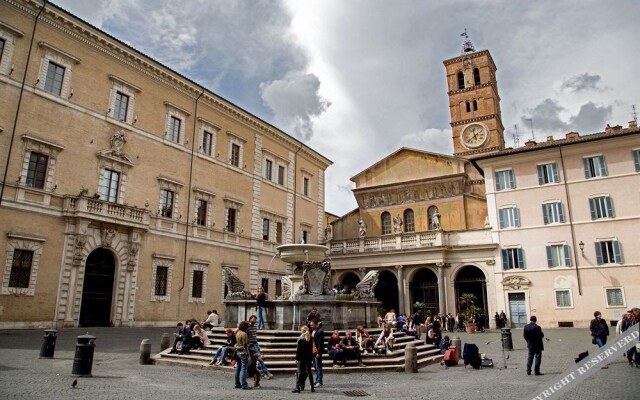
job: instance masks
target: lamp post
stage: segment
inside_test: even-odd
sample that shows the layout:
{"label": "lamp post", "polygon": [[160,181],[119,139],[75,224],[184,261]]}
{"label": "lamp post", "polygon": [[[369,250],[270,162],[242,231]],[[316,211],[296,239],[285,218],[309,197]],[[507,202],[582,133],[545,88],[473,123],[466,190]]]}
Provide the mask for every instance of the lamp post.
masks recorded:
{"label": "lamp post", "polygon": [[582,256],[584,257],[584,248],[585,244],[581,241],[580,240],[579,244],[578,244],[581,251]]}

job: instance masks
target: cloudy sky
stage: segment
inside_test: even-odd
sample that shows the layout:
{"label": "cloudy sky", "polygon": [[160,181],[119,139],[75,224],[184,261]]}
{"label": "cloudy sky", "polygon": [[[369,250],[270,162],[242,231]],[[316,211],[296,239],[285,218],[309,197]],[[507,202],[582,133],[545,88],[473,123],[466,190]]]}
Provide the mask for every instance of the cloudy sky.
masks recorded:
{"label": "cloudy sky", "polygon": [[631,117],[632,104],[640,104],[640,80],[636,77],[639,65],[640,8],[635,0],[513,1],[419,0],[262,0],[104,0],[100,2],[81,0],[53,0],[57,4],[297,138],[335,162],[326,174],[326,210],[340,216],[356,207],[349,178],[403,146],[448,154],[452,152],[447,92],[443,60],[460,55],[463,39],[460,34],[466,28],[476,49],[489,49],[498,68],[497,76],[507,146],[513,145],[513,133],[517,124],[521,144],[531,137],[530,117],[537,141],[552,135],[560,138],[568,131],[591,133],[602,131],[607,123],[626,126]]}

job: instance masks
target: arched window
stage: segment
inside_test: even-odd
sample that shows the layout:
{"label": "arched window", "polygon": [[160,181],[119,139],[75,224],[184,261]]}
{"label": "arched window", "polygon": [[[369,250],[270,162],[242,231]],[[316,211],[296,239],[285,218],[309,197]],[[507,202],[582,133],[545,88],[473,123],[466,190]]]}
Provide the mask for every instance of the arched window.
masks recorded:
{"label": "arched window", "polygon": [[466,104],[466,111],[469,112],[471,111],[471,106],[469,101],[467,101]]}
{"label": "arched window", "polygon": [[389,212],[383,212],[381,216],[382,235],[387,235],[392,233],[391,221],[391,217]]}
{"label": "arched window", "polygon": [[478,68],[474,68],[473,72],[474,80],[474,84],[476,85],[480,85],[480,72]]}
{"label": "arched window", "polygon": [[473,100],[473,110],[476,111],[478,110],[478,105],[477,100]]}
{"label": "arched window", "polygon": [[404,211],[404,231],[407,232],[415,232],[415,228],[414,213],[412,209],[408,209]]}
{"label": "arched window", "polygon": [[428,208],[429,222],[429,230],[437,230],[441,229],[441,222],[440,215],[436,206],[432,206]]}
{"label": "arched window", "polygon": [[463,72],[458,72],[457,77],[458,83],[458,87],[460,90],[465,88],[464,77],[464,76]]}

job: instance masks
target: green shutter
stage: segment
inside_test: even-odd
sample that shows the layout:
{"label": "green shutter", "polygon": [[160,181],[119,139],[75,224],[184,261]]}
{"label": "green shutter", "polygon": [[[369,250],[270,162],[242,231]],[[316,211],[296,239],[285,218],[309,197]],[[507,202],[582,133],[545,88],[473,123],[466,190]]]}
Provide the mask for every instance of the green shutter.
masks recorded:
{"label": "green shutter", "polygon": [[545,225],[549,223],[549,221],[547,209],[547,204],[542,204],[543,221]]}
{"label": "green shutter", "polygon": [[614,214],[613,206],[611,197],[607,196],[604,198],[608,217],[613,218],[614,218],[615,215]]}
{"label": "green shutter", "polygon": [[543,165],[538,165],[537,168],[538,177],[539,185],[541,185],[545,184],[544,177],[544,170],[545,166]]}
{"label": "green shutter", "polygon": [[505,221],[504,214],[505,210],[503,209],[499,209],[499,224],[501,229],[505,228]]}
{"label": "green shutter", "polygon": [[520,216],[519,209],[517,208],[513,208],[514,221],[515,227],[520,227]]}
{"label": "green shutter", "polygon": [[604,264],[603,259],[601,244],[600,242],[595,242],[595,246],[596,254],[597,264],[600,265]]}
{"label": "green shutter", "polygon": [[600,176],[606,176],[608,175],[606,163],[604,156],[600,155],[602,156],[598,156],[598,158],[600,166]]}
{"label": "green shutter", "polygon": [[496,191],[500,191],[504,189],[503,185],[500,178],[500,174],[502,171],[495,173]]}
{"label": "green shutter", "polygon": [[635,165],[635,168],[636,172],[640,172],[640,150],[635,150],[632,152],[633,156]]}
{"label": "green shutter", "polygon": [[503,270],[507,270],[508,268],[508,252],[506,249],[502,249],[501,251],[502,255],[502,264]]}
{"label": "green shutter", "polygon": [[547,259],[548,263],[548,267],[554,267],[553,262],[552,254],[552,250],[551,246],[547,245],[546,248]]}
{"label": "green shutter", "polygon": [[569,246],[565,244],[563,246],[565,261],[565,266],[570,267],[571,265],[571,261],[570,250]]}
{"label": "green shutter", "polygon": [[597,219],[596,208],[596,199],[594,198],[589,198],[589,202],[591,214],[591,219],[593,220]]}
{"label": "green shutter", "polygon": [[523,269],[525,269],[524,250],[522,248],[518,248],[517,250],[518,264],[518,268]]}
{"label": "green shutter", "polygon": [[553,163],[549,165],[551,165],[553,180],[553,182],[559,182],[558,168],[556,163]]}
{"label": "green shutter", "polygon": [[512,169],[508,171],[509,181],[509,187],[512,189],[516,189],[515,176]]}
{"label": "green shutter", "polygon": [[588,179],[592,177],[591,174],[589,162],[589,158],[583,158],[583,161],[585,178]]}
{"label": "green shutter", "polygon": [[563,223],[565,222],[565,218],[564,214],[563,205],[562,203],[558,203],[558,204],[559,222]]}
{"label": "green shutter", "polygon": [[614,254],[614,258],[615,262],[621,264],[623,263],[622,256],[621,247],[619,241],[616,240],[612,241],[612,242]]}

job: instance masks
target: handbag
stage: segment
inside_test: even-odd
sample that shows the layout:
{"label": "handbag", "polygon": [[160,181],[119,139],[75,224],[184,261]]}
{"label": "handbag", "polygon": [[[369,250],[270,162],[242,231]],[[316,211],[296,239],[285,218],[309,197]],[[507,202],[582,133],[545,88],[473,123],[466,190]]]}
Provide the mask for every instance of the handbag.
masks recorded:
{"label": "handbag", "polygon": [[315,358],[318,354],[318,350],[315,344],[315,342],[312,342],[312,354]]}

